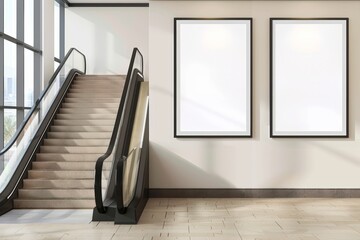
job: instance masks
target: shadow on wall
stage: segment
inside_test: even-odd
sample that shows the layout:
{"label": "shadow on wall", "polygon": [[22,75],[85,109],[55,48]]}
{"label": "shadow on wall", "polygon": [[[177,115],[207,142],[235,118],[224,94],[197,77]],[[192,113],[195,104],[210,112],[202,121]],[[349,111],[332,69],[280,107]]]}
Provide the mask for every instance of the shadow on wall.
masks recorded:
{"label": "shadow on wall", "polygon": [[234,185],[214,173],[207,172],[195,165],[191,163],[191,160],[187,160],[156,143],[150,143],[150,150],[150,187],[161,188],[204,188],[204,186],[209,186],[209,188],[234,188]]}
{"label": "shadow on wall", "polygon": [[[105,28],[98,25],[94,27],[97,29],[94,33],[94,38],[96,46],[98,42],[99,46],[98,47],[94,47],[94,52],[95,56],[101,56],[109,51],[108,46],[109,48],[108,44],[99,44],[102,43],[107,42],[109,36],[110,38],[110,34],[106,31],[104,30]],[[92,61],[96,61],[94,63],[94,72],[98,73],[99,72],[103,72],[105,68],[107,72],[111,71],[108,67],[108,58],[106,57],[97,57]]]}
{"label": "shadow on wall", "polygon": [[[167,143],[163,145],[156,142],[157,137],[153,137],[150,146],[151,187],[158,188],[280,188],[290,186],[300,178],[306,170],[306,164],[302,159],[304,155],[302,148],[303,144],[298,141],[287,141],[268,139],[266,144],[262,143],[257,139],[195,139],[191,138],[173,139],[173,118],[161,118],[157,119],[161,114],[157,108],[151,113],[159,116],[153,118],[154,122],[162,121],[160,129],[157,123],[149,134],[156,132],[166,137]],[[152,94],[156,94],[158,98],[162,100],[162,107],[172,111],[173,95],[171,91],[162,86],[152,83],[150,88]],[[198,164],[202,167],[200,167],[194,164]]]}
{"label": "shadow on wall", "polygon": [[260,155],[262,166],[258,166],[254,169],[262,169],[256,175],[262,175],[267,177],[260,177],[264,180],[258,184],[261,184],[260,188],[292,188],[294,183],[305,173],[307,168],[306,163],[303,159],[306,153],[303,148],[303,144],[299,141],[292,139],[283,141],[283,139],[272,139],[271,141],[272,143],[263,147],[259,151],[261,152]]}
{"label": "shadow on wall", "polygon": [[[75,31],[82,30],[75,34],[76,38],[71,39],[68,44],[76,47],[82,50],[88,56],[88,69],[90,74],[126,74],[133,47],[139,47],[143,54],[147,56],[147,49],[143,49],[145,40],[142,39],[148,35],[142,31],[145,25],[141,20],[138,24],[134,19],[137,17],[143,17],[143,12],[128,12],[121,9],[116,9],[80,8],[75,8],[67,11],[70,21],[75,22],[75,26],[69,26],[69,31]],[[140,29],[142,32],[134,31],[134,29]]]}
{"label": "shadow on wall", "polygon": [[[332,156],[335,156],[338,161],[345,161],[353,166],[359,168],[360,166],[360,156],[359,152],[355,152],[351,150],[351,148],[348,149],[344,148],[349,146],[348,145],[344,147],[342,148],[336,147],[336,143],[334,146],[335,147],[330,146],[326,146],[326,145],[320,142],[318,143],[315,142],[314,145],[315,146],[324,151],[328,154]],[[355,144],[353,144],[354,146],[352,147],[356,148]]]}

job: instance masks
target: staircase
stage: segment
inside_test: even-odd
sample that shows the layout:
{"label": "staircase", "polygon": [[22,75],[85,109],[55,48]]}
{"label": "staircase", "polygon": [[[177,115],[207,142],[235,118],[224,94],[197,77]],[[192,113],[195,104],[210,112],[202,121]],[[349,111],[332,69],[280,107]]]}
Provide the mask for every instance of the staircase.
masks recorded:
{"label": "staircase", "polygon": [[[46,209],[73,208],[91,208],[95,207],[94,194],[94,172],[96,159],[105,153],[111,136],[126,76],[107,76],[85,75],[76,77],[71,86],[61,107],[55,117],[54,123],[40,148],[40,152],[36,154],[36,160],[32,164],[32,169],[28,171],[28,178],[23,180],[23,188],[19,190],[18,198],[14,200],[14,208]],[[104,162],[104,169],[110,170],[110,163]]]}

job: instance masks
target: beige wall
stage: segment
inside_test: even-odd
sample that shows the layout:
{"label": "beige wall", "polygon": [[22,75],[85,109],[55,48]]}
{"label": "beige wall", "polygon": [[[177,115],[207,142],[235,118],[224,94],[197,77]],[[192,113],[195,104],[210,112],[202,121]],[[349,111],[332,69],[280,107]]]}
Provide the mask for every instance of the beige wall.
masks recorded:
{"label": "beige wall", "polygon": [[[152,188],[360,188],[360,183],[360,43],[360,2],[355,1],[192,1],[150,1],[149,51],[150,105],[150,184]],[[350,139],[269,139],[269,17],[350,17]],[[173,17],[253,17],[253,88],[253,119],[254,137],[250,139],[174,139],[173,134],[174,123],[173,112]]]}
{"label": "beige wall", "polygon": [[42,80],[43,78],[41,89],[45,89],[48,84],[48,82],[54,73],[54,1],[43,0],[42,3]]}
{"label": "beige wall", "polygon": [[72,47],[77,48],[85,54],[87,58],[87,74],[126,74],[131,56],[134,47],[138,47],[143,54],[145,59],[145,74],[147,77],[148,37],[148,8],[119,8],[102,7],[98,8],[92,7],[74,7],[70,8],[66,8],[65,17],[66,21],[65,26],[65,47],[66,51]]}

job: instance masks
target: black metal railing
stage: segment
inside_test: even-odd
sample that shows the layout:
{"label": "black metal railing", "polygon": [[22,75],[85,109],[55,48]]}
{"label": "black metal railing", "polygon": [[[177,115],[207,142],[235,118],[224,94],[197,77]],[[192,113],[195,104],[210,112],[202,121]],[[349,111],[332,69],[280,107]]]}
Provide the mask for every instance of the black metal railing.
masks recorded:
{"label": "black metal railing", "polygon": [[[115,122],[113,130],[107,150],[97,161],[95,167],[95,177],[94,190],[95,196],[96,208],[99,213],[105,213],[109,205],[114,201],[115,179],[115,167],[118,160],[116,157],[117,148],[114,147],[119,145],[123,140],[119,139],[120,133],[122,129],[123,119],[126,115],[125,111],[124,113],[126,103],[129,101],[129,95],[132,95],[130,91],[131,91],[133,83],[136,79],[133,79],[137,72],[143,73],[143,57],[140,51],[136,48],[134,48],[132,54],[126,78],[125,84],[123,89],[121,98]],[[103,167],[106,160],[111,161],[112,166],[113,166],[108,177],[107,187],[104,190],[107,191],[103,193],[103,185],[102,181],[104,180],[104,171]]]}
{"label": "black metal railing", "polygon": [[52,76],[47,86],[42,92],[29,112],[11,139],[0,152],[0,163],[4,166],[2,172],[0,172],[0,208],[6,200],[10,199],[17,188],[27,169],[31,160],[34,155],[43,135],[44,135],[49,124],[57,109],[61,102],[75,75],[86,73],[86,59],[85,55],[75,48],[71,48],[66,55],[61,63]]}

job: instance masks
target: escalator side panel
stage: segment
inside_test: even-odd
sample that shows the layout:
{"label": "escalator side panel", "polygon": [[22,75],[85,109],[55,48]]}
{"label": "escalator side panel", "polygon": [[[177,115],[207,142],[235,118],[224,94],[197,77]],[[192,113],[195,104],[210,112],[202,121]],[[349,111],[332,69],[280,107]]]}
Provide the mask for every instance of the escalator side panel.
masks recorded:
{"label": "escalator side panel", "polygon": [[[125,171],[136,170],[134,171],[125,173],[124,187],[124,198],[126,204],[128,201],[126,212],[122,214],[117,211],[115,218],[115,224],[133,224],[137,223],[148,200],[149,178],[149,154],[148,149],[149,141],[148,118],[148,82],[142,82],[139,97],[133,129],[129,151],[132,151],[135,147],[139,147],[139,152],[140,156],[138,165],[130,162],[126,162],[125,167]],[[126,161],[136,161],[136,158],[130,158]],[[126,165],[135,165],[137,169],[130,167]],[[127,177],[131,179],[126,179]]]}
{"label": "escalator side panel", "polygon": [[143,146],[140,159],[140,163],[139,170],[134,198],[129,205],[125,214],[119,214],[116,210],[115,220],[115,224],[136,224],[139,220],[148,200],[149,194],[149,144],[148,113],[147,115],[146,126],[145,130]]}

